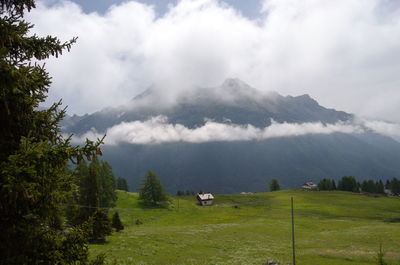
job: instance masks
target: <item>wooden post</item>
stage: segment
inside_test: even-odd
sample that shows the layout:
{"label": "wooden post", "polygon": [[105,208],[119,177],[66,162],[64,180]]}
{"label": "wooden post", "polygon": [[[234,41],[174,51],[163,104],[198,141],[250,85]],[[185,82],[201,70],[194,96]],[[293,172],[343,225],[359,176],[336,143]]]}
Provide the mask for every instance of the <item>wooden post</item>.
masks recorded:
{"label": "wooden post", "polygon": [[291,197],[291,209],[292,225],[292,253],[293,261],[293,265],[296,265],[295,250],[295,238],[294,221],[294,216],[293,201],[293,197]]}

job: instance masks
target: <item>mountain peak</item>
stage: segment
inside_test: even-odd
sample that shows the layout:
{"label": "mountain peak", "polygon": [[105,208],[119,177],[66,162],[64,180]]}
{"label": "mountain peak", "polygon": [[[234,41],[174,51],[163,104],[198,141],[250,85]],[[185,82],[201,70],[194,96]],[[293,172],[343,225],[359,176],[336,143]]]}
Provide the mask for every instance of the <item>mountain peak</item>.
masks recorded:
{"label": "mountain peak", "polygon": [[271,119],[280,122],[294,122],[298,123],[311,122],[333,123],[352,119],[352,115],[347,113],[325,108],[307,94],[296,96],[288,96],[284,97],[275,92],[265,93],[254,88],[237,78],[228,78],[220,86],[216,87],[203,88],[199,87],[185,90],[179,96],[152,86],[138,95],[127,105],[122,107],[107,109],[86,117],[76,117],[66,124],[66,130],[75,133],[89,130],[93,127],[99,131],[103,131],[112,126],[119,123],[139,120],[144,121],[159,115],[167,116],[171,123],[178,123],[191,128],[204,125],[205,119],[209,118],[219,122],[223,122],[228,119],[233,123],[243,125],[250,124],[256,127],[265,127]]}
{"label": "mountain peak", "polygon": [[295,101],[296,100],[300,102],[306,103],[314,105],[319,106],[319,103],[313,98],[308,94],[305,94],[295,97]]}
{"label": "mountain peak", "polygon": [[249,87],[250,86],[241,80],[237,78],[228,78],[222,83],[221,87],[245,87],[245,86]]}
{"label": "mountain peak", "polygon": [[304,95],[297,96],[297,98],[312,99],[312,97],[308,94],[302,94]]}
{"label": "mountain peak", "polygon": [[252,97],[255,95],[260,94],[260,91],[252,87],[243,81],[237,78],[228,78],[223,82],[221,86],[217,88],[217,91],[221,92],[226,94],[227,97],[231,97],[241,99],[239,98],[246,97]]}

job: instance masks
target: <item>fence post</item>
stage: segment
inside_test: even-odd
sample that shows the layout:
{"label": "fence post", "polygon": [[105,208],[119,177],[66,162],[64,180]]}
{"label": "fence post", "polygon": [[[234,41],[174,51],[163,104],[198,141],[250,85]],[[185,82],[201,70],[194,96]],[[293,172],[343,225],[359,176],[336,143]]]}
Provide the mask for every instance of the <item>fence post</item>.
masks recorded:
{"label": "fence post", "polygon": [[293,201],[293,197],[291,197],[291,209],[292,225],[292,253],[293,261],[293,265],[296,265],[295,250],[295,238],[294,221],[294,216]]}

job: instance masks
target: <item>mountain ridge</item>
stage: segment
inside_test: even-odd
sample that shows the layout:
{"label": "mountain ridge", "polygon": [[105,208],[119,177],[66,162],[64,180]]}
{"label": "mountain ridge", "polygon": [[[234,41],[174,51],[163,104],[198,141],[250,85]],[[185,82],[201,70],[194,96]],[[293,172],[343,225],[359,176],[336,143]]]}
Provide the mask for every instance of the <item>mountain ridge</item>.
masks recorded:
{"label": "mountain ridge", "polygon": [[204,125],[206,118],[222,123],[228,120],[235,124],[245,125],[249,124],[260,128],[270,125],[270,121],[294,123],[313,122],[334,123],[340,121],[352,120],[354,116],[346,112],[325,108],[307,94],[299,96],[283,96],[275,92],[263,93],[238,79],[226,79],[221,86],[214,88],[197,88],[178,97],[174,103],[164,106],[157,104],[163,94],[152,88],[146,90],[135,97],[125,106],[114,108],[107,108],[89,115],[69,117],[62,123],[64,131],[72,133],[81,134],[93,128],[100,132],[104,132],[108,128],[120,123],[138,120],[143,121],[159,115],[167,116],[170,122],[174,124],[181,124],[189,128],[193,128]]}

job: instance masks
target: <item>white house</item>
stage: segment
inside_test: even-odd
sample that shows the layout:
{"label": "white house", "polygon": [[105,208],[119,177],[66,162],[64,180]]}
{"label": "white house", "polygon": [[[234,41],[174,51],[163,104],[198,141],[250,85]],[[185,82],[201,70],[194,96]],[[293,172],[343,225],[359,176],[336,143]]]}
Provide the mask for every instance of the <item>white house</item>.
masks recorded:
{"label": "white house", "polygon": [[394,195],[390,189],[384,189],[384,193],[388,196],[394,196]]}
{"label": "white house", "polygon": [[318,186],[312,182],[307,182],[303,184],[302,187],[303,190],[318,190]]}
{"label": "white house", "polygon": [[202,194],[198,193],[196,197],[199,202],[200,205],[204,206],[208,205],[212,205],[213,204],[214,196],[210,193],[204,193]]}

